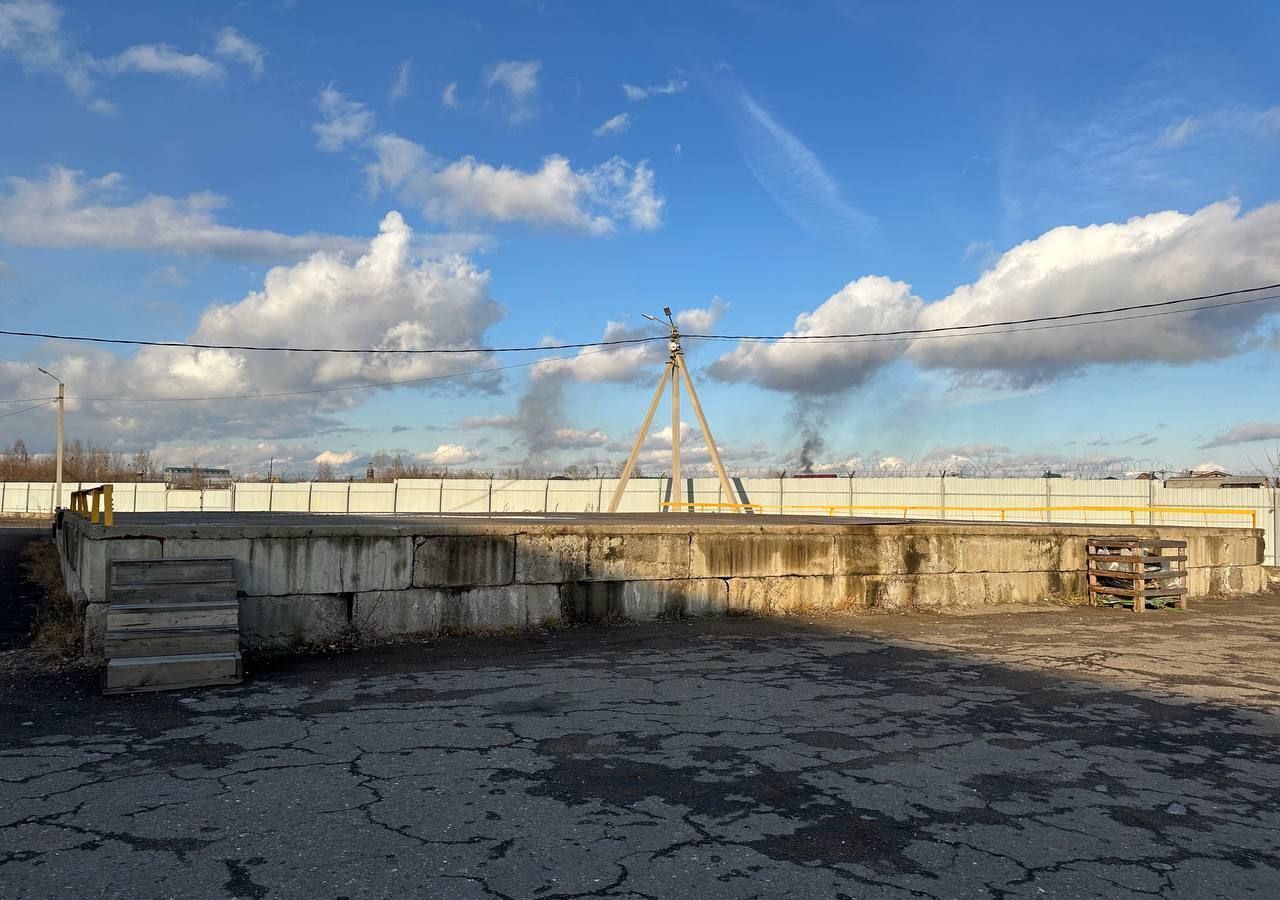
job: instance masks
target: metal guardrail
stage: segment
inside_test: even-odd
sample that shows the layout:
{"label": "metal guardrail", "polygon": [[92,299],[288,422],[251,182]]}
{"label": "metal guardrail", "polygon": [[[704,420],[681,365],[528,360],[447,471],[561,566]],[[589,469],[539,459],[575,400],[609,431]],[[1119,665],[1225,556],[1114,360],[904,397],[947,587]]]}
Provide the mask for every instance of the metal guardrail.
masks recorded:
{"label": "metal guardrail", "polygon": [[71,495],[71,512],[88,518],[94,524],[100,523],[106,526],[113,526],[113,518],[112,485],[107,484],[99,487],[74,491]]}
{"label": "metal guardrail", "polygon": [[785,505],[668,501],[659,501],[660,508],[704,508],[737,511],[749,510],[756,513],[768,511],[814,511],[833,516],[838,512],[900,512],[903,519],[907,518],[909,512],[936,512],[945,517],[949,513],[968,513],[999,514],[1001,522],[1007,522],[1009,513],[1067,513],[1074,512],[1129,513],[1130,525],[1137,525],[1137,514],[1160,514],[1203,515],[1207,526],[1209,516],[1234,515],[1249,517],[1252,529],[1257,527],[1257,510],[1240,508],[1152,506],[1096,506],[1092,505],[1004,507],[935,505],[829,505],[825,504],[805,505]]}

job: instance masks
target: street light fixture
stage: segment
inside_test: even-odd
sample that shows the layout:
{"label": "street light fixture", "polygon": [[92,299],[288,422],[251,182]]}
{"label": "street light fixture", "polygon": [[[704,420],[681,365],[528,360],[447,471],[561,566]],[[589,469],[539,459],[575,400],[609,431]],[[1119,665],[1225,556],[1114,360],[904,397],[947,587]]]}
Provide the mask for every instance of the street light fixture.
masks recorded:
{"label": "street light fixture", "polygon": [[61,507],[62,501],[63,468],[64,448],[64,425],[65,385],[62,380],[46,369],[38,367],[38,371],[54,379],[58,384],[58,409],[56,455],[56,480],[55,495],[52,507],[54,511]]}

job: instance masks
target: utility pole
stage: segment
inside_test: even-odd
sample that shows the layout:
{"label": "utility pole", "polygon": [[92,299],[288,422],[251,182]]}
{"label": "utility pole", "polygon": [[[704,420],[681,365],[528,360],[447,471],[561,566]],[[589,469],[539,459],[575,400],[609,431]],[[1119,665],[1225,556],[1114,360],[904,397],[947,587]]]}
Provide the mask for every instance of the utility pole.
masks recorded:
{"label": "utility pole", "polygon": [[42,368],[38,368],[39,371],[54,379],[58,384],[58,410],[56,444],[56,481],[55,494],[51,508],[55,511],[61,506],[63,477],[65,384],[56,376]]}
{"label": "utility pole", "polygon": [[677,511],[681,505],[692,511],[682,496],[684,489],[681,466],[680,403],[680,388],[683,381],[704,436],[714,468],[720,481],[725,498],[736,498],[736,494],[724,468],[718,450],[687,368],[681,345],[679,332],[672,319],[670,308],[664,308],[666,322],[649,315],[644,317],[670,328],[669,357],[634,445],[620,475],[619,482],[611,499],[608,512],[616,512],[636,465],[641,448],[648,433],[668,380],[671,384],[672,428],[672,465],[671,472],[672,496],[668,510]]}

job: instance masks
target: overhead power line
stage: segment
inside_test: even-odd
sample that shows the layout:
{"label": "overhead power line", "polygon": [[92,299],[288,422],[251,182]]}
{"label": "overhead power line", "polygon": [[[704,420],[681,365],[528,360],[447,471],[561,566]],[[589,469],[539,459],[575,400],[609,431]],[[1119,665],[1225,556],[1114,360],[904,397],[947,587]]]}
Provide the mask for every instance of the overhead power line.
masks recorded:
{"label": "overhead power line", "polygon": [[[762,341],[837,341],[854,338],[909,338],[946,332],[963,332],[1088,318],[1134,311],[1156,309],[1177,306],[1226,297],[1254,293],[1280,288],[1280,282],[1266,285],[1183,298],[1070,313],[1032,317],[1020,319],[916,329],[852,333],[788,335],[717,335],[685,334],[686,338],[708,340],[757,342]],[[1230,303],[1188,308],[1187,312],[1272,299],[1276,297],[1259,297]]]}
{"label": "overhead power line", "polygon": [[[437,348],[333,348],[221,344],[179,341],[158,341],[9,330],[0,329],[0,335],[46,339],[71,342],[139,346],[259,352],[426,355],[437,354],[490,354],[516,352],[541,352],[635,345],[668,340],[666,334],[632,338],[571,343],[501,347]],[[827,341],[857,338],[888,338],[909,337],[948,332],[961,332],[1081,319],[1130,312],[1178,306],[1227,297],[1261,292],[1280,288],[1280,282],[1252,287],[1182,298],[1069,313],[1008,320],[927,328],[814,335],[741,335],[688,334],[683,337],[704,340],[738,341]]]}
{"label": "overhead power line", "polygon": [[[1155,318],[1214,310],[1267,301],[1280,300],[1280,294],[1273,294],[1193,307],[1182,307],[1132,315],[1072,321],[1061,321],[975,332],[965,331],[937,333],[930,331],[892,336],[888,333],[869,333],[865,335],[828,335],[811,341],[809,345],[874,343],[881,342],[910,342],[958,338],[976,338],[1066,328],[1095,326],[1118,322]],[[745,338],[744,342],[767,341],[775,342],[781,339]],[[691,340],[715,340],[704,336],[690,335],[684,337]],[[799,339],[807,336],[795,336]]]}
{"label": "overhead power line", "polygon": [[[160,397],[69,397],[65,399],[85,402],[194,402],[255,400],[414,385],[468,377],[534,366],[546,362],[577,359],[581,357],[624,349],[618,346],[608,346],[565,355],[549,357],[507,365],[413,379],[252,394],[204,396]],[[1191,308],[1179,308],[1128,316],[1119,316],[1108,319],[1050,323],[967,335],[973,337],[1104,324],[1115,322],[1161,317],[1198,311],[1216,309],[1269,300],[1280,300],[1280,293]],[[833,338],[832,343],[896,342],[964,337],[966,334],[948,334],[944,333],[914,336],[880,336]],[[56,402],[55,398],[46,402]]]}
{"label": "overhead power line", "polygon": [[402,380],[253,394],[186,397],[69,397],[65,399],[86,402],[129,402],[134,403],[157,402],[192,402],[253,400],[330,393],[388,387],[406,386],[475,376],[533,366],[546,362],[574,359],[597,353],[616,351],[622,347],[613,346],[592,350],[586,350],[581,353],[549,357],[501,366]]}
{"label": "overhead power line", "polygon": [[260,352],[352,354],[430,355],[531,352],[642,344],[667,340],[666,335],[572,343],[498,347],[388,348],[333,348],[257,345],[220,344],[180,341],[163,341],[35,332],[0,329],[0,335],[54,340],[67,342],[152,347]]}
{"label": "overhead power line", "polygon": [[21,409],[5,413],[0,415],[0,418],[5,418],[22,414],[51,404],[56,402],[56,398]]}

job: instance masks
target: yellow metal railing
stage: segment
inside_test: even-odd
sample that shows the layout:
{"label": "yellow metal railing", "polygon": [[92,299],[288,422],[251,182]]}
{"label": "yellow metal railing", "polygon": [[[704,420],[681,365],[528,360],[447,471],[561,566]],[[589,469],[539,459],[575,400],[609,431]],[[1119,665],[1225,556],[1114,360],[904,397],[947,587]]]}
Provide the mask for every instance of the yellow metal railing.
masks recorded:
{"label": "yellow metal railing", "polygon": [[1252,528],[1257,528],[1257,510],[1241,508],[1155,506],[1098,506],[1092,505],[995,507],[987,506],[919,505],[890,504],[886,505],[856,505],[834,504],[794,505],[723,503],[676,501],[660,501],[660,507],[704,508],[761,513],[766,511],[789,512],[820,512],[833,517],[837,512],[887,512],[900,513],[905,520],[910,512],[934,512],[944,517],[950,513],[999,514],[999,521],[1007,522],[1010,513],[1128,513],[1131,525],[1136,525],[1138,514],[1171,514],[1203,516],[1207,526],[1209,516],[1235,515],[1248,517]]}
{"label": "yellow metal railing", "polygon": [[93,524],[113,525],[112,485],[108,484],[99,487],[79,490],[72,493],[70,511],[88,518]]}

